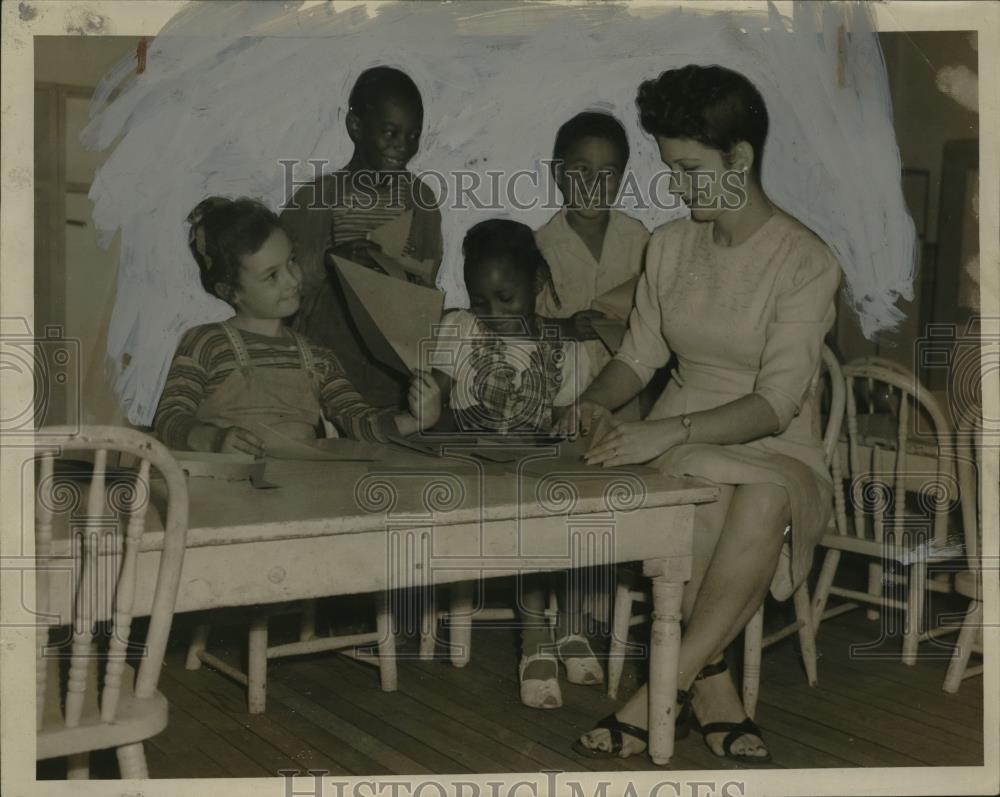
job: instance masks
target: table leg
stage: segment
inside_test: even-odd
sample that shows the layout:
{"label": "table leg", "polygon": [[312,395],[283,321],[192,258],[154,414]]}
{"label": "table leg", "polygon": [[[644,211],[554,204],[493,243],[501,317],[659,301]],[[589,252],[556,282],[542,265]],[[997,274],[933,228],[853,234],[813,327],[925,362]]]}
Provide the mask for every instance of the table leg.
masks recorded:
{"label": "table leg", "polygon": [[659,766],[667,765],[672,757],[674,746],[676,699],[681,633],[680,623],[683,583],[671,580],[666,576],[658,576],[653,579],[653,619],[651,636],[649,694],[649,753],[653,763]]}
{"label": "table leg", "polygon": [[472,615],[474,588],[475,584],[471,580],[453,583],[450,588],[449,613],[449,640],[451,648],[451,660],[454,667],[463,667],[467,665],[470,659],[472,628]]}

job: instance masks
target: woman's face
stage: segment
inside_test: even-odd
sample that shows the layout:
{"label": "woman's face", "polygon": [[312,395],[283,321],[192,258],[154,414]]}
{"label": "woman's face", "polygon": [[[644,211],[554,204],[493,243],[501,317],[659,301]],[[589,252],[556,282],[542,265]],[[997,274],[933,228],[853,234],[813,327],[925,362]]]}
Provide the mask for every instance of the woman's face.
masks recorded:
{"label": "woman's face", "polygon": [[239,284],[235,292],[234,303],[238,314],[257,319],[284,319],[294,314],[299,309],[302,275],[301,270],[295,260],[290,242],[284,231],[275,229],[257,252],[242,257]]}
{"label": "woman's face", "polygon": [[745,204],[746,197],[745,184],[747,172],[729,165],[722,151],[704,145],[692,139],[657,137],[661,159],[671,170],[670,190],[679,196],[691,211],[692,218],[696,221],[711,221],[727,210],[737,210]]}

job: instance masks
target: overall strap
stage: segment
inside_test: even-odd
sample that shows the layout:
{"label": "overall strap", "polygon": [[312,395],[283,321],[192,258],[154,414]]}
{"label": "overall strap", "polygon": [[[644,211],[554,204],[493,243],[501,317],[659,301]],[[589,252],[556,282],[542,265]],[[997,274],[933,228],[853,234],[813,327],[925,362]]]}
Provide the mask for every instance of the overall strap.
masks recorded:
{"label": "overall strap", "polygon": [[221,326],[229,341],[234,351],[238,366],[245,371],[251,367],[249,355],[239,331],[231,326],[228,321],[222,321]]}
{"label": "overall strap", "polygon": [[298,350],[303,367],[318,394],[320,389],[319,377],[317,373],[316,364],[316,360],[313,354],[309,341],[297,332],[289,327],[288,328],[292,335]]}
{"label": "overall strap", "polygon": [[300,356],[300,359],[305,370],[312,374],[315,366],[315,359],[312,354],[310,345],[307,340],[294,330],[289,327],[288,330],[292,335]]}

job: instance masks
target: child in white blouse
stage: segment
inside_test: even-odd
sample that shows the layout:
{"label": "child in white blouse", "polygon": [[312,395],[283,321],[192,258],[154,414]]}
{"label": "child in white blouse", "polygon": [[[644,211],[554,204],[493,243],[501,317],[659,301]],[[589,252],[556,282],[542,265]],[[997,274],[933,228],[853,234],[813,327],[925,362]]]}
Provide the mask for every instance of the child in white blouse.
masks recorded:
{"label": "child in white blouse", "polygon": [[556,136],[553,152],[554,177],[563,196],[564,206],[536,232],[537,245],[551,268],[552,284],[544,286],[537,299],[537,311],[544,317],[560,320],[563,334],[582,341],[590,359],[590,380],[598,374],[611,356],[595,332],[591,322],[603,314],[591,308],[598,297],[640,275],[649,234],[643,223],[612,207],[617,198],[630,154],[626,132],[616,117],[600,112],[585,112],[576,115],[561,126]]}

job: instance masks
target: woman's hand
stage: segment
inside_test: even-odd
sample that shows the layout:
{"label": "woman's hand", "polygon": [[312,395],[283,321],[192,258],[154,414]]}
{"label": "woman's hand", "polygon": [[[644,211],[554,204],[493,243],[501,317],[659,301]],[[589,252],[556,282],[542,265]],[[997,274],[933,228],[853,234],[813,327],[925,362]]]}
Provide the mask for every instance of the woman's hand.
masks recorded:
{"label": "woman's hand", "polygon": [[552,430],[555,435],[574,439],[578,433],[588,437],[594,430],[596,440],[603,432],[604,424],[611,415],[610,411],[597,403],[585,400],[580,401],[566,408],[556,419]]}
{"label": "woman's hand", "polygon": [[418,431],[433,427],[440,419],[442,407],[442,394],[438,384],[432,373],[427,370],[417,370],[411,382],[408,393],[408,405],[410,413],[416,420]]}
{"label": "woman's hand", "polygon": [[623,422],[612,416],[608,416],[606,430],[600,437],[595,439],[585,456],[586,464],[598,464],[606,466],[616,466],[646,463],[685,441],[688,432],[678,418],[632,422]]}

